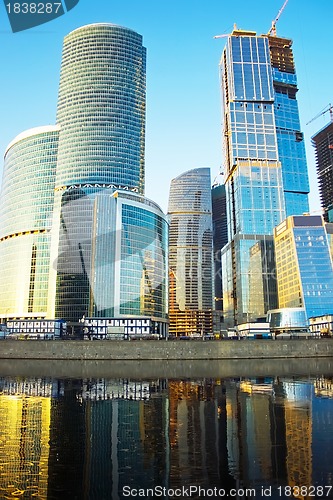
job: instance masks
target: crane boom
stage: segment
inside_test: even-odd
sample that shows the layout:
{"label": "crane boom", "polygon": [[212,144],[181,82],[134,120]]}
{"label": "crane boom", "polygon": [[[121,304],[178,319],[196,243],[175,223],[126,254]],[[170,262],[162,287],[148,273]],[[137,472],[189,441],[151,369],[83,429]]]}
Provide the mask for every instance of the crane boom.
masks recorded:
{"label": "crane boom", "polygon": [[288,0],[285,0],[276,17],[272,22],[271,28],[270,29],[267,35],[272,36],[276,36],[276,25],[280,17],[286,6],[288,2]]}
{"label": "crane boom", "polygon": [[[230,33],[226,34],[223,34],[217,35],[213,37],[215,39],[227,37],[231,36],[230,35]],[[236,23],[234,23],[233,28],[234,31],[237,30],[237,26]]]}
{"label": "crane boom", "polygon": [[307,125],[311,123],[315,120],[329,111],[330,115],[330,119],[332,123],[333,121],[333,107],[331,103],[329,103],[324,109],[309,121],[305,124]]}

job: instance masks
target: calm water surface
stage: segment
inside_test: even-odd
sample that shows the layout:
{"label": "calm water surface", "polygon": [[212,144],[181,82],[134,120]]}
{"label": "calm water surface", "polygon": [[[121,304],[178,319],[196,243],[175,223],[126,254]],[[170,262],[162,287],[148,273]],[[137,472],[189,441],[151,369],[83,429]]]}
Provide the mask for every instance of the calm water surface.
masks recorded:
{"label": "calm water surface", "polygon": [[263,376],[263,360],[245,376],[197,376],[189,368],[190,378],[173,371],[173,376],[133,376],[130,369],[127,377],[111,376],[96,377],[93,370],[80,377],[47,375],[44,367],[39,377],[36,373],[17,376],[5,372],[0,378],[0,499],[83,499],[94,500],[132,498],[223,498],[333,498],[333,376],[317,362],[312,374],[308,372],[306,360],[300,360],[297,372],[279,369],[277,364]]}

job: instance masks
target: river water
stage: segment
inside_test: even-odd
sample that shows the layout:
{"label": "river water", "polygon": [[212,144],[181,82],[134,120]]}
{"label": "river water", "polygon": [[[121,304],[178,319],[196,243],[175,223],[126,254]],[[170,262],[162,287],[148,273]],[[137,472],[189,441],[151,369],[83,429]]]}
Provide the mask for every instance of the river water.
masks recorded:
{"label": "river water", "polygon": [[210,362],[101,362],[49,362],[1,361],[0,374],[0,499],[15,498],[111,500],[127,498],[333,498],[333,359],[297,360]]}

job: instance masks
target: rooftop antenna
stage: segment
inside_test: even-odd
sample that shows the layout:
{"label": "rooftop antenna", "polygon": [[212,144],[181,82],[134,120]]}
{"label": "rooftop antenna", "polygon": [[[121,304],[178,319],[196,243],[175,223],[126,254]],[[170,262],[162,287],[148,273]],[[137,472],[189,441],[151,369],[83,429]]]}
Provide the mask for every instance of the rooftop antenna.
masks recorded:
{"label": "rooftop antenna", "polygon": [[288,0],[285,0],[285,1],[278,13],[276,17],[272,22],[271,28],[267,34],[269,36],[277,36],[276,27],[276,25],[280,17],[286,6],[288,2]]}

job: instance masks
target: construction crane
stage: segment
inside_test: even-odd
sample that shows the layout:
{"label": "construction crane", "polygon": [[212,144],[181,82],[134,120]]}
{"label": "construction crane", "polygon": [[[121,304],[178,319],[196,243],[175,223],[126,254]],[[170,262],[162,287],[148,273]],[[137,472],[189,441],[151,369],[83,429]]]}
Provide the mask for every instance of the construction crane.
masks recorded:
{"label": "construction crane", "polygon": [[271,27],[267,35],[270,36],[277,36],[276,29],[276,25],[280,17],[286,6],[288,2],[288,0],[285,0],[285,1],[274,20],[273,19]]}
{"label": "construction crane", "polygon": [[[223,34],[217,35],[213,37],[215,39],[222,38],[230,36],[230,33],[226,34]],[[236,22],[233,27],[234,32],[236,30],[237,30]]]}
{"label": "construction crane", "polygon": [[333,121],[333,107],[331,103],[329,103],[324,109],[309,121],[305,124],[307,125],[311,123],[318,118],[323,115],[327,113],[328,111],[330,114],[330,119],[332,123]]}
{"label": "construction crane", "polygon": [[222,35],[217,35],[213,37],[215,39],[222,38],[230,36],[230,34],[220,34]]}
{"label": "construction crane", "polygon": [[[288,2],[288,0],[285,0],[284,3],[278,13],[274,20],[273,19],[271,27],[267,35],[270,36],[275,36],[277,35],[276,30],[276,25],[278,21]],[[220,34],[222,35],[217,35],[213,37],[215,39],[222,38],[230,36],[230,34]],[[234,26],[234,31],[237,31],[237,27],[235,23]]]}
{"label": "construction crane", "polygon": [[224,174],[221,170],[215,177],[213,181],[212,187],[215,187],[221,184],[218,180],[219,177],[222,177],[223,180],[223,176]]}

